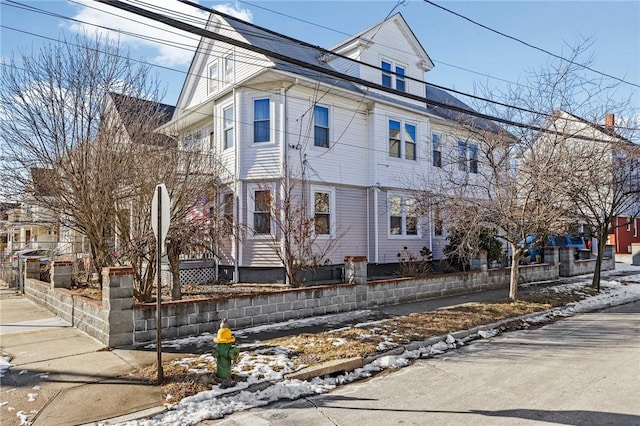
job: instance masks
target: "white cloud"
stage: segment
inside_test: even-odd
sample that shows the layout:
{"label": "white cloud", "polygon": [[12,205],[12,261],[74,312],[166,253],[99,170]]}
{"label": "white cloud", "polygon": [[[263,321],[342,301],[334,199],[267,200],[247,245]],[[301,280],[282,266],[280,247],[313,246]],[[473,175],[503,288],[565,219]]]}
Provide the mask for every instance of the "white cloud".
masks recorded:
{"label": "white cloud", "polygon": [[[165,66],[185,65],[190,63],[199,40],[197,35],[191,34],[119,9],[87,0],[79,0],[81,4],[73,18],[86,23],[75,23],[70,26],[71,31],[92,34],[98,32],[111,38],[119,38],[124,45],[133,49],[150,51],[153,62]],[[205,26],[208,17],[208,13],[184,4],[170,0],[154,0],[153,4],[149,2],[145,9],[168,16],[201,28]],[[224,4],[214,6],[215,10],[249,21],[253,20],[251,10],[241,8],[238,4]],[[105,30],[112,27],[115,31]],[[106,28],[99,28],[94,25],[98,25]]]}

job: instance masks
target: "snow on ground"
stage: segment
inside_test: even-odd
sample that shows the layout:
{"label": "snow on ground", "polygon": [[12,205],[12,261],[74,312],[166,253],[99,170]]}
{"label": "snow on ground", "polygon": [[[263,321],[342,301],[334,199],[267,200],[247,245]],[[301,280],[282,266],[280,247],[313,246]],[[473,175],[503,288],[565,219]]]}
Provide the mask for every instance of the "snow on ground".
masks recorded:
{"label": "snow on ground", "polygon": [[[271,348],[267,350],[244,353],[238,364],[234,367],[235,373],[243,375],[246,379],[232,388],[222,389],[216,385],[209,391],[202,392],[184,399],[167,411],[152,418],[133,421],[123,424],[131,426],[180,425],[192,425],[204,420],[220,418],[237,411],[265,405],[281,399],[296,399],[310,395],[328,392],[338,386],[368,377],[384,369],[405,367],[414,359],[438,355],[463,345],[468,341],[478,338],[489,338],[498,334],[500,330],[487,328],[460,340],[450,335],[445,336],[442,341],[413,350],[406,350],[402,354],[381,356],[363,367],[336,377],[317,377],[308,381],[282,379],[286,373],[293,371],[293,365],[289,359],[286,348]],[[602,275],[601,293],[578,302],[538,315],[529,316],[526,321],[530,323],[544,322],[555,316],[567,316],[577,313],[586,312],[635,301],[640,299],[640,267],[617,266],[615,272],[624,271],[637,271],[638,275],[631,275],[623,277],[612,277],[614,270]],[[562,286],[556,290],[569,289],[590,283],[590,276],[583,280]],[[271,386],[252,392],[247,389],[248,385],[270,381]],[[286,327],[290,322],[286,322],[267,326],[253,327],[253,329],[267,330]],[[202,355],[203,363],[212,362],[208,355]],[[323,323],[327,322],[323,319],[317,319]]]}
{"label": "snow on ground", "polygon": [[0,378],[4,376],[4,372],[8,370],[8,369],[14,365],[9,362],[11,361],[11,357],[6,356],[2,356],[1,358],[0,356]]}

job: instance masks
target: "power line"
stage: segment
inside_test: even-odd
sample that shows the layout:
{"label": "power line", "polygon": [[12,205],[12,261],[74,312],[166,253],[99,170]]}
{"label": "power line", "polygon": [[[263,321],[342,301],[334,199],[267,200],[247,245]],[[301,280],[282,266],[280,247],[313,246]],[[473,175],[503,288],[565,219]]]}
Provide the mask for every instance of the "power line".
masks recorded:
{"label": "power line", "polygon": [[[496,117],[488,116],[490,115],[481,114],[465,109],[456,108],[449,105],[431,102],[422,97],[414,95],[410,96],[407,96],[408,94],[404,92],[398,92],[392,89],[389,89],[383,86],[374,84],[369,82],[365,82],[367,86],[379,89],[406,97],[419,100],[428,104],[430,103],[435,106],[441,107],[450,110],[454,110],[461,113],[478,117],[483,118],[489,120],[501,122],[507,124],[511,124],[520,127],[527,128],[535,130],[537,128],[527,125],[525,125],[511,121],[503,120]],[[255,25],[246,23],[247,25],[251,25],[258,29],[270,32],[272,35],[279,37],[284,37],[298,44],[307,45],[312,47],[312,48],[324,51],[324,49],[319,48],[316,46],[312,46],[300,41],[284,36],[272,31],[264,29]],[[46,11],[43,13],[54,16],[69,19],[78,22],[88,24],[88,23],[75,19],[66,17],[61,15]],[[434,85],[436,87],[446,90],[452,91],[460,94],[466,96],[474,96],[465,93],[446,88],[446,87]],[[187,74],[186,72],[179,70],[154,64],[150,64],[148,65],[156,66],[162,68]],[[339,73],[334,73],[334,77],[345,80],[350,80],[344,77],[350,77]],[[212,13],[216,13],[229,18],[230,19],[236,19],[238,18],[231,17],[220,12],[215,11]],[[161,39],[151,37],[146,38],[161,43],[163,43]],[[540,115],[546,115],[536,111],[529,110],[525,110],[525,111]],[[102,28],[113,31],[118,31],[124,34],[125,32],[113,29],[108,27],[102,27]],[[519,109],[517,107],[506,104],[501,104],[506,107]],[[497,103],[496,101],[488,100],[490,99],[478,98],[488,102]],[[29,7],[30,10],[38,12],[40,9]],[[304,63],[300,66],[307,68],[309,68],[308,63]],[[36,34],[30,33],[30,34],[45,38],[52,39],[44,36],[40,36]],[[22,31],[13,28],[2,26],[16,31]],[[326,70],[325,68],[321,68],[320,72],[324,73]],[[116,16],[123,17],[109,12],[104,12]],[[134,36],[138,34],[126,32],[128,34]],[[272,52],[268,52],[265,54],[273,56]],[[364,64],[356,60],[356,62],[363,65],[367,65],[369,64]],[[19,3],[15,2],[11,2],[22,6],[24,6]],[[102,3],[110,4],[113,2],[103,2]],[[139,22],[144,25],[150,25],[145,23]],[[255,50],[248,47],[246,48],[249,50]],[[141,61],[137,61],[143,63],[148,64],[148,63]],[[183,3],[191,3],[189,2],[183,1]],[[198,29],[201,31],[205,31],[207,30]],[[334,52],[327,51],[331,54]],[[141,2],[139,2],[145,4],[147,3]],[[288,59],[282,59],[286,61]],[[201,22],[203,20],[198,20]],[[212,12],[207,9],[209,12]],[[361,81],[358,83],[362,83]]]}
{"label": "power line", "polygon": [[640,88],[640,84],[633,83],[612,75],[604,73],[586,65],[576,62],[529,43],[513,36],[511,36],[502,32],[480,23],[465,16],[433,2],[429,0],[423,0],[424,2],[436,7],[465,20],[471,23],[494,33],[517,42],[530,48],[534,49],[561,60],[588,70],[601,75],[618,81],[627,84]]}

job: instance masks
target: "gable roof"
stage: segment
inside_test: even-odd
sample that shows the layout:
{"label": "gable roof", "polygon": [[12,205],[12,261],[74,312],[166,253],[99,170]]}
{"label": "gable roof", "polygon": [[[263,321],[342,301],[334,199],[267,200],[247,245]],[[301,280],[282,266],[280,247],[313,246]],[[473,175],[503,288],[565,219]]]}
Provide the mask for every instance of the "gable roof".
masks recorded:
{"label": "gable roof", "polygon": [[617,133],[614,129],[609,129],[608,127],[597,124],[571,113],[561,109],[557,109],[552,115],[557,117],[561,114],[565,114],[574,120],[581,122],[591,128],[602,133],[607,136],[617,139],[621,142],[632,143],[633,145],[633,142]]}
{"label": "gable roof", "polygon": [[[490,131],[497,132],[502,130],[498,125],[486,119],[474,116],[475,110],[463,102],[444,90],[429,86],[426,92],[426,102],[423,106],[408,101],[404,102],[389,95],[374,93],[363,89],[354,83],[313,70],[265,54],[273,65],[271,69],[304,77],[324,83],[361,95],[366,93],[368,97],[392,103],[448,120]],[[327,54],[331,55],[332,51],[302,41],[256,25],[227,14],[215,11],[211,13],[206,27],[211,29],[212,23],[216,20],[227,25],[250,44],[256,47],[267,50],[279,55],[291,57],[296,59],[333,72],[339,72],[323,59]],[[412,43],[417,55],[425,58],[432,65],[431,60],[402,15],[398,13],[383,21],[365,30],[337,45],[334,49],[338,48],[388,22],[393,22],[401,26],[405,33],[410,34],[408,41]],[[188,76],[178,100],[179,105],[190,85],[189,78],[199,78],[192,73],[198,55],[204,55],[203,44],[206,38],[202,37],[190,66]],[[452,106],[470,112],[467,114],[450,110],[445,107],[429,105],[429,101]]]}
{"label": "gable roof", "polygon": [[400,30],[404,33],[408,43],[410,44],[417,56],[426,62],[424,69],[428,70],[432,69],[435,65],[429,56],[417,37],[404,18],[402,14],[398,12],[381,22],[372,26],[341,42],[330,49],[332,51],[339,51],[344,47],[365,36],[369,33],[376,33],[382,26],[392,22],[399,26]]}
{"label": "gable roof", "polygon": [[[175,107],[170,105],[112,92],[108,94],[112,100],[114,107],[121,122],[130,137],[136,134],[136,130],[139,126],[140,115],[136,114],[131,114],[131,106],[134,105],[141,111],[148,111],[151,116],[158,120],[157,126],[160,126],[172,120]],[[132,140],[133,143],[152,144],[166,146],[174,146],[178,143],[175,139],[163,134],[158,134],[158,138],[151,141]]]}

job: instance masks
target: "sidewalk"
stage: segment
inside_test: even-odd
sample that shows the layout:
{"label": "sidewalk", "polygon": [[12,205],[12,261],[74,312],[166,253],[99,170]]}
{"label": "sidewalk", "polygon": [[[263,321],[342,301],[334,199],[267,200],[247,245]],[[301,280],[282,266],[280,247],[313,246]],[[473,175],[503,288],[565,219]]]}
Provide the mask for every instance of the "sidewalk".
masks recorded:
{"label": "sidewalk", "polygon": [[[0,417],[2,425],[17,425],[30,423],[34,425],[78,425],[161,406],[164,401],[159,387],[137,381],[126,376],[141,366],[153,364],[157,358],[154,352],[126,350],[106,350],[100,343],[38,305],[5,286],[0,287],[0,351],[2,356],[10,355],[12,368],[4,373],[0,383]],[[167,354],[165,360],[173,355]]]}
{"label": "sidewalk", "polygon": [[[159,387],[137,381],[127,375],[141,367],[156,364],[156,349],[137,347],[107,350],[103,345],[54,315],[0,283],[0,356],[10,355],[13,367],[5,372],[0,384],[0,417],[2,425],[20,425],[27,421],[34,425],[69,425],[88,424],[117,417],[119,421],[125,421],[128,414],[141,418],[163,409],[163,398]],[[248,331],[237,330],[238,343],[249,343],[274,337],[346,327],[365,320],[386,318],[416,312],[425,312],[448,306],[475,301],[497,300],[506,297],[506,289],[486,291],[386,307],[364,312],[364,316],[335,315],[319,318],[315,325],[296,327],[290,322],[284,328]],[[172,353],[163,347],[164,361],[192,354],[211,352],[213,344],[209,347],[184,347]],[[612,271],[611,276],[625,274]],[[559,282],[540,284],[553,286]]]}

